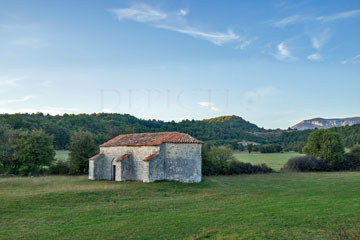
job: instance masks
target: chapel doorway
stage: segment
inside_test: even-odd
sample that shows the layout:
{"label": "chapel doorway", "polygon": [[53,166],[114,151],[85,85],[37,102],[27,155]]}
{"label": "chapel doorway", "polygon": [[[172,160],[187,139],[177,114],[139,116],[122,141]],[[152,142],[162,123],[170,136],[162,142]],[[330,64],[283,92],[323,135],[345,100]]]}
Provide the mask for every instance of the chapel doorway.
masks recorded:
{"label": "chapel doorway", "polygon": [[116,165],[113,165],[112,172],[112,180],[115,180],[116,178]]}

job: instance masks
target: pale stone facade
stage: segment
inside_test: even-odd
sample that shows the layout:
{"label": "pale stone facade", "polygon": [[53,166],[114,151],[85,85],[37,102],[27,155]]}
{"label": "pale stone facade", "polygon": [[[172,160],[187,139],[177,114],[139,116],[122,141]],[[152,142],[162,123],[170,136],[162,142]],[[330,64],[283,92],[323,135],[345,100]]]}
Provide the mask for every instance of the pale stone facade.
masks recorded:
{"label": "pale stone facade", "polygon": [[[177,133],[164,133],[160,136],[159,132],[155,137],[151,136],[151,140],[143,138],[150,138],[145,133],[140,136],[135,134],[127,135],[119,135],[118,140],[122,137],[121,141],[114,139],[100,146],[100,153],[89,160],[89,179],[96,180],[109,180],[122,181],[133,180],[147,182],[151,182],[159,180],[171,180],[189,183],[201,181],[201,142],[197,140],[192,140],[184,139],[184,134],[177,138]],[[123,140],[125,137],[130,139]],[[187,134],[186,137],[191,137]]]}

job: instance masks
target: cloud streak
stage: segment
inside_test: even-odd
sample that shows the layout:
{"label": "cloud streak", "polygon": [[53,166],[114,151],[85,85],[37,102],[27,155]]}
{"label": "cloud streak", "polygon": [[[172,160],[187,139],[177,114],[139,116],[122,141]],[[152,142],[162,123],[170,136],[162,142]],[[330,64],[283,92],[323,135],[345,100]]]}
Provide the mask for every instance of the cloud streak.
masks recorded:
{"label": "cloud streak", "polygon": [[152,8],[144,4],[140,4],[142,5],[135,5],[130,8],[117,9],[113,9],[109,12],[113,12],[116,16],[118,20],[130,19],[131,20],[138,22],[152,22],[162,20],[167,18],[167,14]]}
{"label": "cloud streak", "polygon": [[317,61],[322,59],[321,55],[319,53],[315,53],[310,55],[309,56],[308,54],[307,59],[313,61]]}
{"label": "cloud streak", "polygon": [[235,34],[232,30],[228,30],[226,33],[216,32],[205,32],[195,28],[185,27],[187,28],[180,28],[171,26],[161,25],[156,26],[156,27],[173,31],[181,33],[192,36],[193,37],[206,40],[211,42],[216,45],[220,46],[226,43],[232,42],[240,39],[239,35]]}
{"label": "cloud streak", "polygon": [[215,104],[211,102],[198,102],[197,104],[201,106],[202,107],[208,108],[213,111],[219,112],[220,110],[219,108],[215,107]]}
{"label": "cloud streak", "polygon": [[[241,37],[230,29],[226,32],[207,31],[194,27],[185,24],[184,18],[188,14],[188,10],[181,9],[175,13],[167,13],[153,8],[147,5],[141,4],[143,5],[135,5],[129,8],[117,9],[113,9],[109,11],[115,14],[118,20],[130,20],[143,23],[148,23],[153,27],[167,30],[187,35],[195,38],[200,39],[206,40],[218,46],[222,46],[224,44],[232,42],[236,42],[244,49],[251,44],[251,40],[246,39]],[[178,21],[180,17],[181,21]]]}
{"label": "cloud streak", "polygon": [[24,77],[17,78],[1,77],[0,78],[0,85],[1,87],[12,86],[16,86],[18,82],[24,79]]}
{"label": "cloud streak", "polygon": [[284,27],[292,24],[301,23],[312,22],[316,21],[325,23],[326,22],[331,22],[340,20],[345,19],[356,17],[360,15],[360,9],[356,9],[356,10],[347,11],[338,13],[332,15],[328,15],[315,17],[300,15],[295,15],[284,18],[276,21],[272,21],[271,24],[275,27]]}
{"label": "cloud streak", "polygon": [[360,54],[357,55],[352,57],[346,60],[341,61],[340,63],[344,65],[348,63],[351,63],[356,64],[360,63]]}
{"label": "cloud streak", "polygon": [[27,95],[29,96],[20,97],[22,98],[12,99],[1,101],[0,100],[0,105],[5,105],[15,103],[22,102],[26,102],[36,97],[33,96],[31,95]]}
{"label": "cloud streak", "polygon": [[358,9],[356,10],[348,11],[335,14],[326,16],[321,16],[316,18],[316,20],[324,22],[336,21],[337,20],[350,18],[355,17],[359,15],[360,15],[360,9]]}

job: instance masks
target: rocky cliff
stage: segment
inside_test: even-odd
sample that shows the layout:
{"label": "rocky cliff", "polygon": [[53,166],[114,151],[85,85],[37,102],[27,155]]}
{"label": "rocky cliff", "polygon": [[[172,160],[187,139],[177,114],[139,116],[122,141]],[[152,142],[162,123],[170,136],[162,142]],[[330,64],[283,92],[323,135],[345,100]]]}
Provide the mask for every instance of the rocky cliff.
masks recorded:
{"label": "rocky cliff", "polygon": [[334,127],[351,126],[356,124],[360,124],[360,117],[352,117],[354,118],[334,119],[330,119],[316,118],[308,120],[304,120],[297,124],[290,128],[299,130],[316,129],[325,129]]}

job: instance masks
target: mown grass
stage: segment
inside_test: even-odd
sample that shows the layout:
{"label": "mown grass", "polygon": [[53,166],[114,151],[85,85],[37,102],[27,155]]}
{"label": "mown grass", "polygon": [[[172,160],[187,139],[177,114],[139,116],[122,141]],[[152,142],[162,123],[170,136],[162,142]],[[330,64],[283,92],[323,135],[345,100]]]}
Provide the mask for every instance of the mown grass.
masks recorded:
{"label": "mown grass", "polygon": [[331,239],[339,222],[347,230],[352,231],[360,221],[360,172],[338,173],[277,173],[273,174],[207,177],[199,184],[184,184],[173,182],[140,183],[136,182],[89,181],[85,176],[53,176],[33,178],[0,178],[0,239]]}
{"label": "mown grass", "polygon": [[268,153],[264,154],[260,153],[250,153],[252,154],[244,153],[236,153],[234,154],[235,158],[242,162],[245,162],[253,164],[261,164],[265,163],[268,167],[272,168],[277,171],[281,169],[284,165],[290,158],[299,156],[303,156],[303,155],[296,152],[285,152],[283,153]]}

